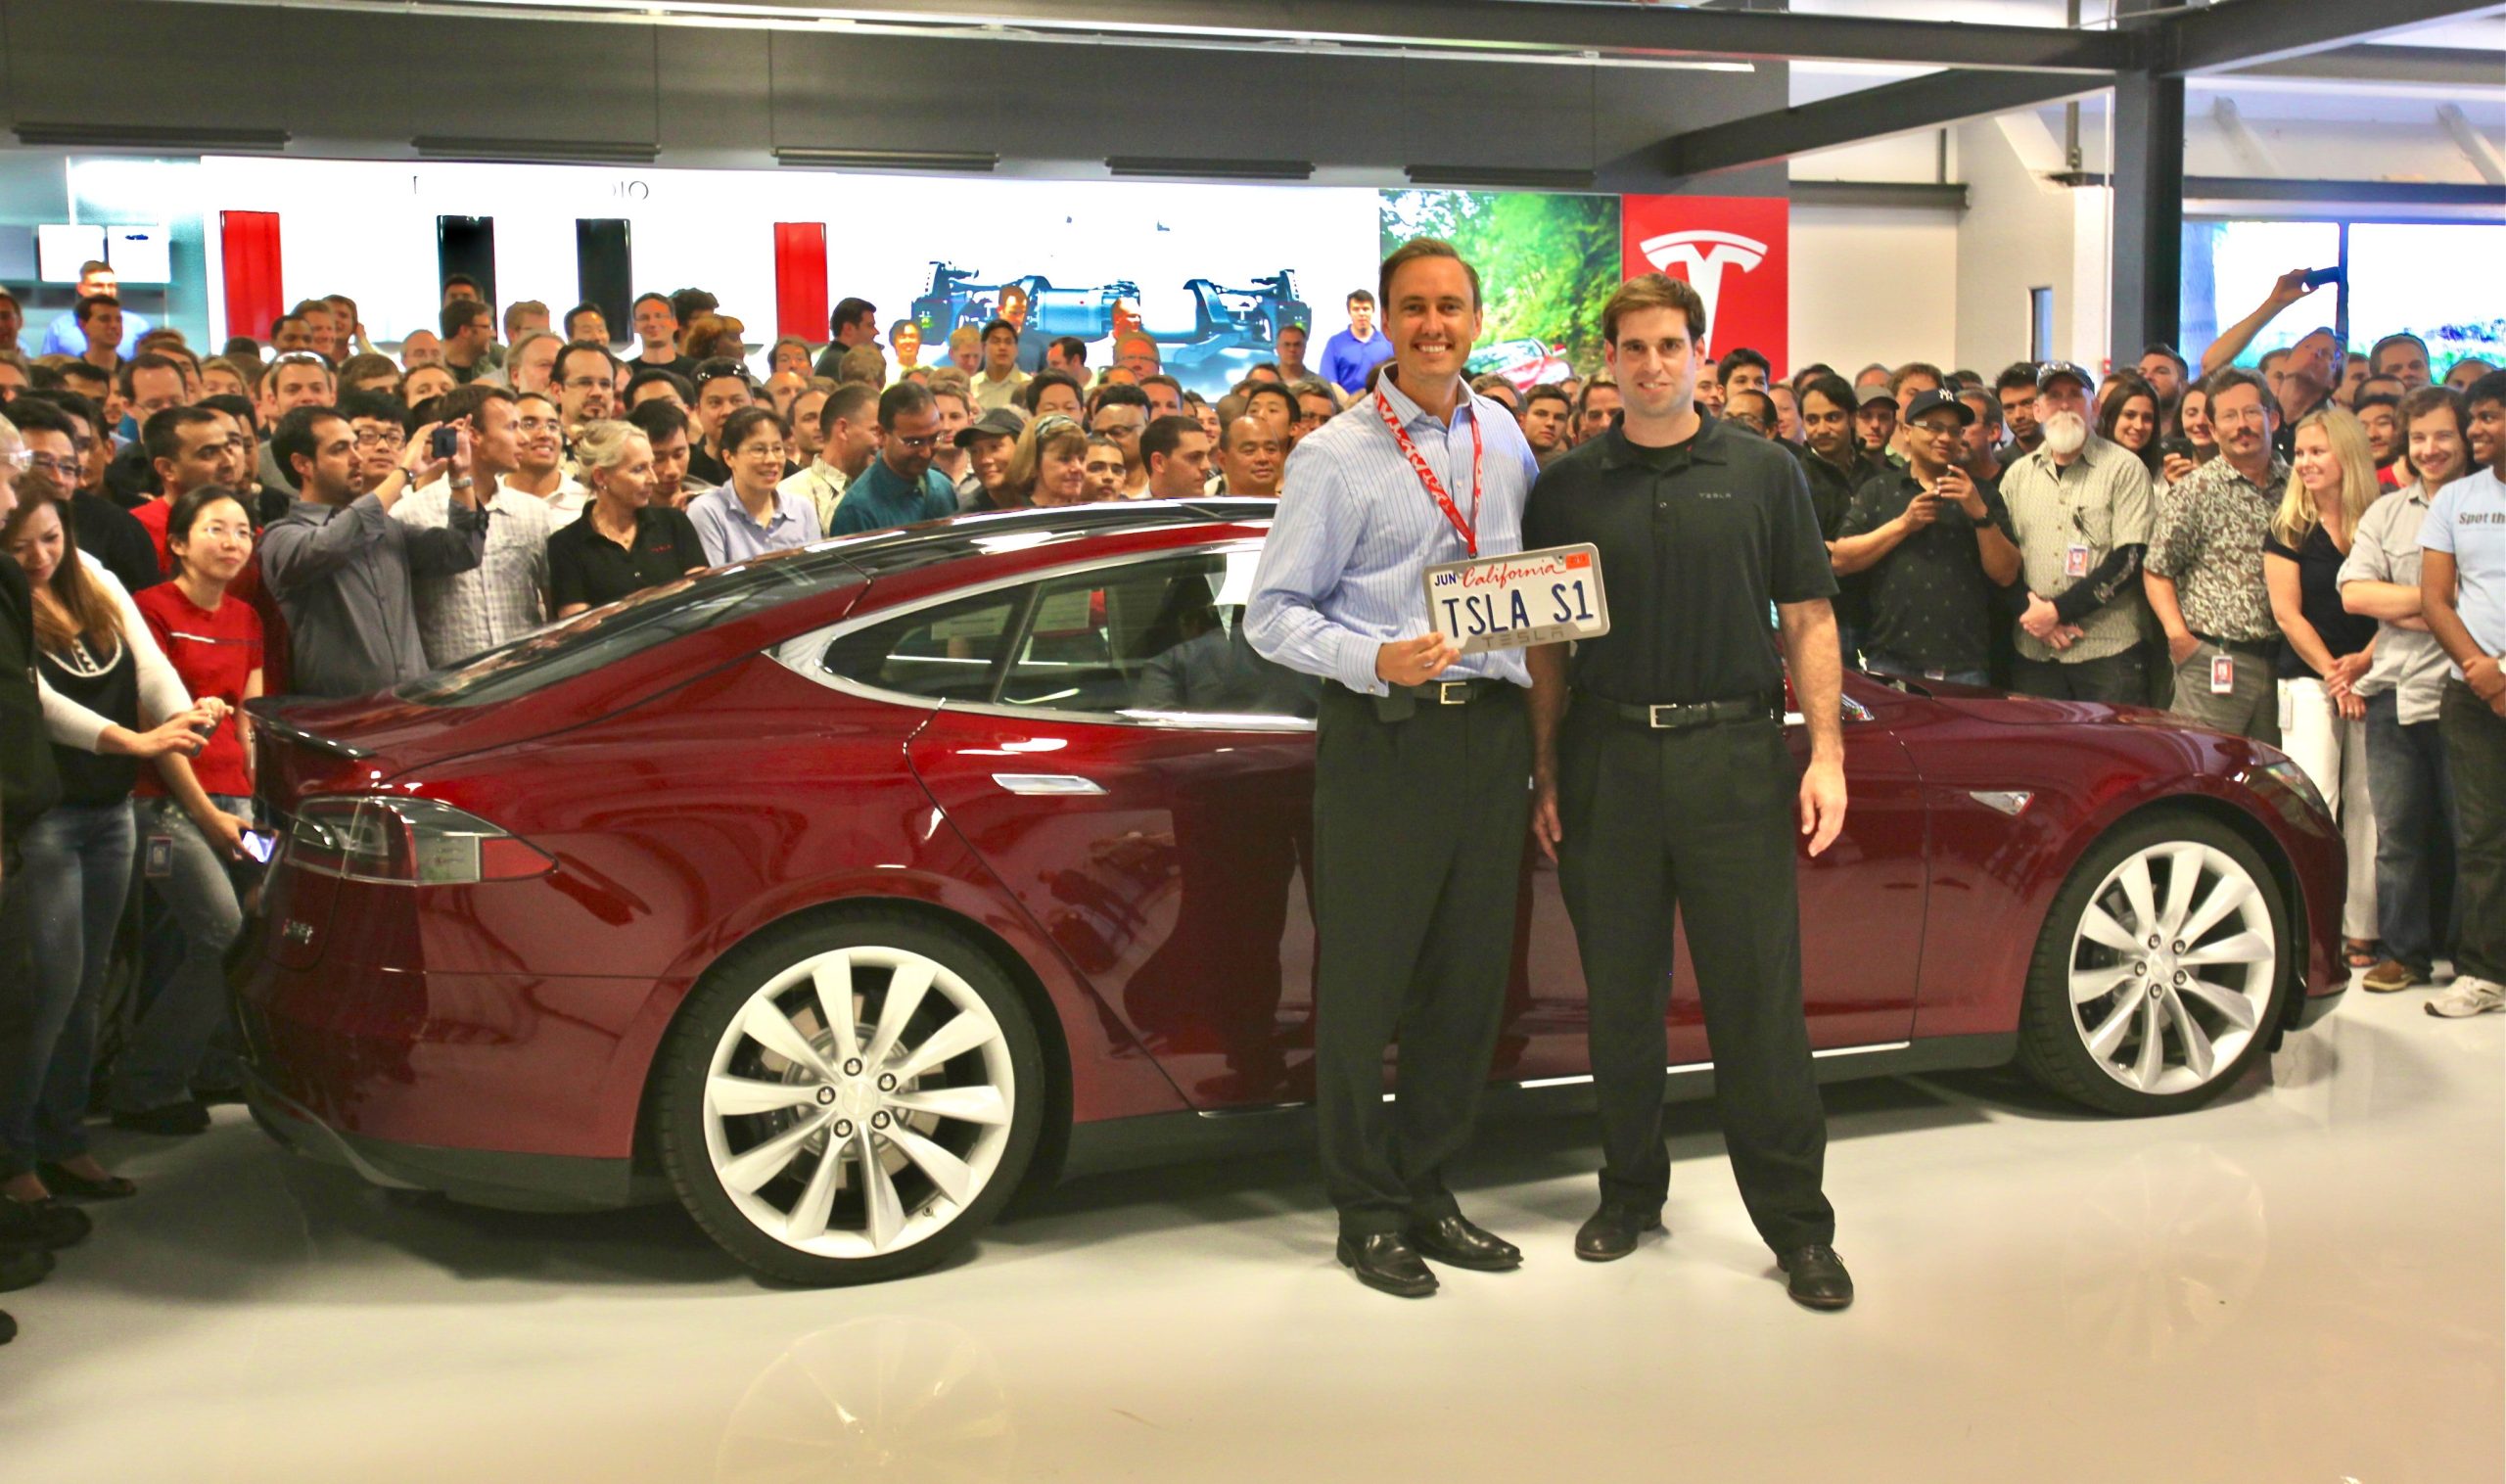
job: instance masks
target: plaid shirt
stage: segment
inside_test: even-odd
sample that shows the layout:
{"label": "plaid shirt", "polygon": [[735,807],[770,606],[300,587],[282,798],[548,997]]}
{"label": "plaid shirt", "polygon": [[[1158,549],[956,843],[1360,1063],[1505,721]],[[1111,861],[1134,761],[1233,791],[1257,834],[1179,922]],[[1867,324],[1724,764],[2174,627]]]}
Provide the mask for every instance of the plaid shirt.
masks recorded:
{"label": "plaid shirt", "polygon": [[2249,481],[2222,455],[2209,460],[2165,492],[2159,502],[2156,533],[2145,564],[2148,573],[2174,580],[2185,625],[2194,632],[2219,639],[2257,641],[2276,638],[2279,633],[2263,573],[2263,544],[2291,471],[2275,454],[2263,487]]}
{"label": "plaid shirt", "polygon": [[[548,619],[545,596],[549,581],[547,541],[555,527],[554,516],[543,499],[499,485],[493,498],[484,503],[490,520],[484,558],[476,568],[450,575],[412,578],[412,590],[428,666],[438,670],[511,640],[544,625]],[[415,529],[446,525],[451,491],[441,477],[400,499],[392,515]]]}

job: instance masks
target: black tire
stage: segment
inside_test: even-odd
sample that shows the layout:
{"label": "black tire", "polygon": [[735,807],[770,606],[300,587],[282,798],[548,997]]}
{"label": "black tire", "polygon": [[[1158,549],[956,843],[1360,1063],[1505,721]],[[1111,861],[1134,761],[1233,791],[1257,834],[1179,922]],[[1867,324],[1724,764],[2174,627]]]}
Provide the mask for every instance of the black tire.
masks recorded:
{"label": "black tire", "polygon": [[[656,1062],[655,1136],[661,1163],[683,1207],[725,1251],[762,1275],[798,1285],[826,1286],[882,1281],[931,1269],[965,1251],[1016,1191],[1036,1152],[1048,1104],[1043,1047],[1026,1003],[992,957],[957,935],[916,918],[871,912],[763,932],[730,951],[706,975],[681,1007]],[[725,1186],[708,1147],[706,1089],[717,1047],[758,993],[790,967],[840,949],[896,949],[934,960],[975,993],[998,1023],[1015,1078],[1005,1143],[986,1183],[945,1227],[898,1250],[857,1257],[829,1257],[803,1250],[751,1220]],[[876,1003],[864,999],[862,1026],[875,1022]]]}
{"label": "black tire", "polygon": [[[2183,1112],[2204,1105],[2240,1080],[2268,1051],[2283,1018],[2292,980],[2291,954],[2304,951],[2286,895],[2259,852],[2235,830],[2193,812],[2172,810],[2134,818],[2097,842],[2077,862],[2051,906],[2031,962],[2019,1019],[2019,1061],[2025,1072],[2047,1089],[2094,1109],[2123,1116],[2150,1116]],[[2070,999],[2072,957],[2083,915],[2102,882],[2136,854],[2168,843],[2197,844],[2214,849],[2237,862],[2251,879],[2269,912],[2275,956],[2257,1031],[2203,1084],[2180,1091],[2149,1092],[2123,1084],[2106,1070],[2083,1040]]]}

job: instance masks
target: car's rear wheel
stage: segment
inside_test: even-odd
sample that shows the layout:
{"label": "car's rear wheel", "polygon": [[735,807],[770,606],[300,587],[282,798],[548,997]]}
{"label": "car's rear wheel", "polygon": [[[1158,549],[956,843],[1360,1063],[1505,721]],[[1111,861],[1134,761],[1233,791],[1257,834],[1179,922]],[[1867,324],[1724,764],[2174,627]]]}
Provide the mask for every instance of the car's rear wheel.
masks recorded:
{"label": "car's rear wheel", "polygon": [[2195,813],[2169,812],[2129,824],[2099,842],[2078,863],[2056,900],[2040,937],[2021,1009],[2020,1064],[2048,1088],[2101,1110],[2134,1116],[2181,1111],[2209,1101],[2267,1051],[2291,978],[2287,957],[2302,948],[2276,881],[2258,852],[2232,829]]}
{"label": "car's rear wheel", "polygon": [[745,1265],[779,1280],[817,1285],[875,1281],[924,1270],[966,1248],[1013,1193],[1035,1150],[1045,1106],[1042,1045],[1025,1004],[995,962],[953,934],[912,919],[867,916],[768,933],[726,955],[684,1005],[662,1056],[656,1112],[659,1154],[682,1203],[713,1237]]}

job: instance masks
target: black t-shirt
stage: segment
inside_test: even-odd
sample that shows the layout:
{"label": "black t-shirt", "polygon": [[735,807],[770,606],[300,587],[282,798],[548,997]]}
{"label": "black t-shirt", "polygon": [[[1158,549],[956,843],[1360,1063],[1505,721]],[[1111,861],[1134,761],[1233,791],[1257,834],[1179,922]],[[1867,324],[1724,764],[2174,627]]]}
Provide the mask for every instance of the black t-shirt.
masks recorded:
{"label": "black t-shirt", "polygon": [[549,536],[547,551],[553,608],[560,611],[577,602],[597,608],[709,565],[698,533],[683,511],[666,506],[647,506],[637,512],[637,525],[630,548],[623,547],[593,527],[594,513],[589,509]]}
{"label": "black t-shirt", "polygon": [[153,537],[132,512],[103,494],[81,492],[72,496],[70,513],[81,554],[104,565],[132,594],[164,580]]}
{"label": "black t-shirt", "polygon": [[711,452],[700,440],[691,446],[688,467],[688,477],[715,486],[727,485],[731,479],[725,462]]}
{"label": "black t-shirt", "polygon": [[675,353],[668,360],[657,360],[647,356],[638,356],[626,362],[630,375],[648,369],[669,370],[684,376],[692,369],[695,363],[690,357]]}
{"label": "black t-shirt", "polygon": [[[2377,636],[2378,621],[2344,611],[2337,578],[2346,557],[2333,541],[2327,529],[2318,523],[2297,549],[2292,550],[2274,534],[2265,536],[2264,554],[2294,561],[2299,567],[2300,612],[2334,658],[2342,658],[2365,648]],[[2275,670],[2279,678],[2313,678],[2315,672],[2284,636]]]}
{"label": "black t-shirt", "polygon": [[1578,644],[1569,666],[1572,682],[1607,700],[1632,705],[1694,703],[1759,696],[1780,688],[1784,668],[1768,605],[1831,598],[1837,590],[1801,469],[1781,447],[1762,439],[1739,436],[1709,417],[1690,441],[1664,448],[1640,447],[1615,427],[1544,469],[1528,496],[1522,525],[1526,549],[1589,541],[1598,546],[1611,632]]}
{"label": "black t-shirt", "polygon": [[25,828],[61,800],[61,784],[43,719],[35,669],[36,655],[29,582],[18,563],[0,552],[0,826],[13,850]]}
{"label": "black t-shirt", "polygon": [[[1866,652],[1922,667],[1953,672],[1987,669],[1998,586],[1984,571],[1977,539],[1977,523],[1956,502],[1943,499],[1934,523],[1907,537],[1870,569],[1863,641]],[[1862,486],[1840,531],[1843,536],[1865,535],[1895,520],[1922,491],[1924,483],[1907,470],[1889,469]],[[2011,536],[2010,518],[1996,487],[1977,485],[1990,524]]]}

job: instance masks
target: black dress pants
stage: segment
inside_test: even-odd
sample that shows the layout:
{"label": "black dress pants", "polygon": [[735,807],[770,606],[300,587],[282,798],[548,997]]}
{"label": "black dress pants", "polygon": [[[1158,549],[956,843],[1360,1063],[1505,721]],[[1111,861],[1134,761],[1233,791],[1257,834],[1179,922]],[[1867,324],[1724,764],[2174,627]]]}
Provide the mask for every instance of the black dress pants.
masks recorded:
{"label": "black dress pants", "polygon": [[1739,1187],[1761,1237],[1777,1252],[1833,1240],[1833,1213],[1822,1190],[1826,1127],[1812,1067],[1801,982],[1795,849],[1797,771],[1774,719],[1659,731],[1627,722],[1577,698],[1559,738],[1560,885],[1577,935],[1588,990],[1589,1039],[1603,1145],[1602,1194],[1640,1210],[1658,1210],[1667,1197],[1670,1171],[1662,1125],[1668,1052],[1665,1016],[1672,986],[1675,908],[1685,925],[1714,1062],[1716,1094]]}
{"label": "black dress pants", "polygon": [[[1525,694],[1511,685],[1464,705],[1419,704],[1403,719],[1386,719],[1376,699],[1326,686],[1319,717],[1315,800],[1318,953],[1316,1085],[1323,1167],[1344,1234],[1390,1232],[1457,1210],[1444,1179],[1447,1164],[1465,1146],[1491,1065],[1508,985],[1529,802],[1530,747]],[[1383,1101],[1385,1052],[1398,1040],[1397,1100]]]}

